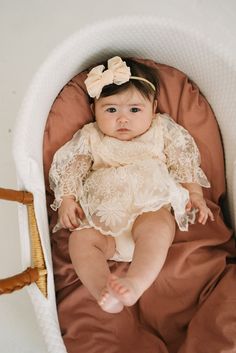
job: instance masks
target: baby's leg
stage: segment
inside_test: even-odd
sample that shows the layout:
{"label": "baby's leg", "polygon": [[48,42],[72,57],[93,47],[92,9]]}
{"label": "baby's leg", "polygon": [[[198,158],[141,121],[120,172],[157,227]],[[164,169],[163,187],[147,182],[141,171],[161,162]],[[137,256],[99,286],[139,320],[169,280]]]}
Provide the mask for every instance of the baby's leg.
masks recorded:
{"label": "baby's leg", "polygon": [[123,308],[123,304],[113,296],[112,297],[106,288],[108,278],[110,274],[109,268],[107,262],[107,260],[113,256],[115,252],[115,241],[113,237],[105,236],[98,231],[92,228],[79,230],[71,232],[69,242],[69,251],[73,266],[81,281],[95,298],[103,309],[108,312],[120,312]]}
{"label": "baby's leg", "polygon": [[111,275],[108,281],[108,287],[112,295],[113,295],[125,305],[128,306],[133,305],[140,297],[147,288],[149,288],[158,275],[164,264],[170,246],[173,240],[175,232],[175,225],[174,218],[167,209],[163,208],[154,212],[148,212],[141,215],[135,221],[132,231],[133,238],[135,242],[135,249],[133,259],[126,276],[121,278]]}

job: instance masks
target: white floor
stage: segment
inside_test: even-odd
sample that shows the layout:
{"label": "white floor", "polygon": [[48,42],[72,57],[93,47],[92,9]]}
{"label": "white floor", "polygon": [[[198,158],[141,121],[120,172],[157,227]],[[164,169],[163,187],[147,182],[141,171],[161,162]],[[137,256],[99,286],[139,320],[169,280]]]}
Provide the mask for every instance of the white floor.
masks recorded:
{"label": "white floor", "polygon": [[[0,151],[0,187],[11,188],[16,188],[16,176],[11,152],[12,134],[15,119],[25,92],[35,72],[54,47],[71,34],[86,25],[95,21],[122,15],[152,15],[169,17],[192,24],[194,28],[201,30],[205,35],[218,40],[220,45],[227,46],[229,51],[236,56],[236,26],[235,22],[236,8],[235,0],[176,0],[122,0],[118,1],[110,0],[103,0],[91,2],[79,0],[19,0],[0,0],[0,143],[1,147]],[[0,335],[1,353],[46,353],[46,347],[42,339],[26,289],[10,295],[0,296]],[[0,222],[1,226],[0,239],[0,279],[21,270],[20,247],[18,236],[18,230],[16,205],[8,202],[0,202]]]}

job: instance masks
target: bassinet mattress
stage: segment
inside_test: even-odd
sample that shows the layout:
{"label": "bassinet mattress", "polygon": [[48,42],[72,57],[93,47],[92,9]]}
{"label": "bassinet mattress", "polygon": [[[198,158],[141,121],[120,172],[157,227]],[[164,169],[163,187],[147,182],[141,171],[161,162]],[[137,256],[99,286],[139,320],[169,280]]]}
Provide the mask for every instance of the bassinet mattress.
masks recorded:
{"label": "bassinet mattress", "polygon": [[[165,266],[155,282],[144,294],[137,304],[130,308],[126,308],[119,314],[109,314],[102,311],[86,289],[81,284],[72,267],[67,248],[69,233],[65,229],[51,235],[51,241],[58,314],[63,340],[69,353],[95,353],[132,352],[189,353],[233,351],[236,346],[236,340],[233,327],[236,317],[232,313],[232,301],[236,301],[235,269],[233,265],[226,265],[226,257],[236,254],[231,240],[232,232],[224,224],[219,206],[220,201],[225,192],[224,161],[220,135],[214,115],[207,101],[200,93],[196,85],[181,72],[171,67],[151,61],[145,61],[149,65],[157,66],[160,74],[161,88],[158,108],[161,113],[167,113],[180,124],[190,131],[200,149],[202,160],[202,167],[213,187],[203,190],[215,217],[215,222],[208,222],[206,226],[196,225],[190,227],[188,232],[177,231],[175,240],[170,250]],[[51,108],[44,135],[44,169],[46,184],[48,205],[52,202],[53,196],[48,184],[48,171],[55,151],[70,138],[79,128],[93,119],[83,82],[86,74],[83,72],[72,79],[62,90]],[[111,270],[121,273],[127,269],[128,264],[110,262]],[[49,208],[50,230],[55,225],[57,216]],[[202,346],[203,342],[207,343],[207,348]]]}

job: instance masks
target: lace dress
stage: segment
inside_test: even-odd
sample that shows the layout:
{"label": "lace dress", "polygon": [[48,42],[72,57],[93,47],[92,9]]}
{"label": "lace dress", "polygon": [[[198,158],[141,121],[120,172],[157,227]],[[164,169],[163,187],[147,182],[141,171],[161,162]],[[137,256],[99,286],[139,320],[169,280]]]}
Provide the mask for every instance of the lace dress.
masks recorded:
{"label": "lace dress", "polygon": [[[86,125],[74,135],[72,139],[56,152],[49,174],[50,186],[55,195],[55,200],[51,206],[55,211],[60,206],[62,195],[74,195],[79,202],[87,218],[80,222],[78,229],[88,228],[92,227],[104,234],[115,237],[117,252],[113,259],[120,261],[131,261],[134,247],[131,235],[132,226],[137,216],[144,212],[155,211],[163,207],[171,207],[180,230],[188,230],[188,224],[194,221],[194,214],[188,214],[185,210],[189,197],[188,191],[179,184],[182,183],[197,183],[204,187],[211,186],[200,166],[200,157],[198,149],[193,139],[185,129],[173,121],[167,114],[157,114],[147,132],[129,141],[123,141],[104,135],[97,127],[96,122]],[[60,229],[60,224],[56,224],[54,231]]]}

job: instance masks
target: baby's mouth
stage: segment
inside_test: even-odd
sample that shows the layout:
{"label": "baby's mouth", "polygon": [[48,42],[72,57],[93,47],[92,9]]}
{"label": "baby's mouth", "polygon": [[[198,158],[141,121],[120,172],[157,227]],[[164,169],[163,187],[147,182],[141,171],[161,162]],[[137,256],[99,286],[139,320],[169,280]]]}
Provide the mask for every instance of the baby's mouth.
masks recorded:
{"label": "baby's mouth", "polygon": [[131,131],[129,129],[125,128],[120,128],[116,131],[122,132],[124,132]]}

